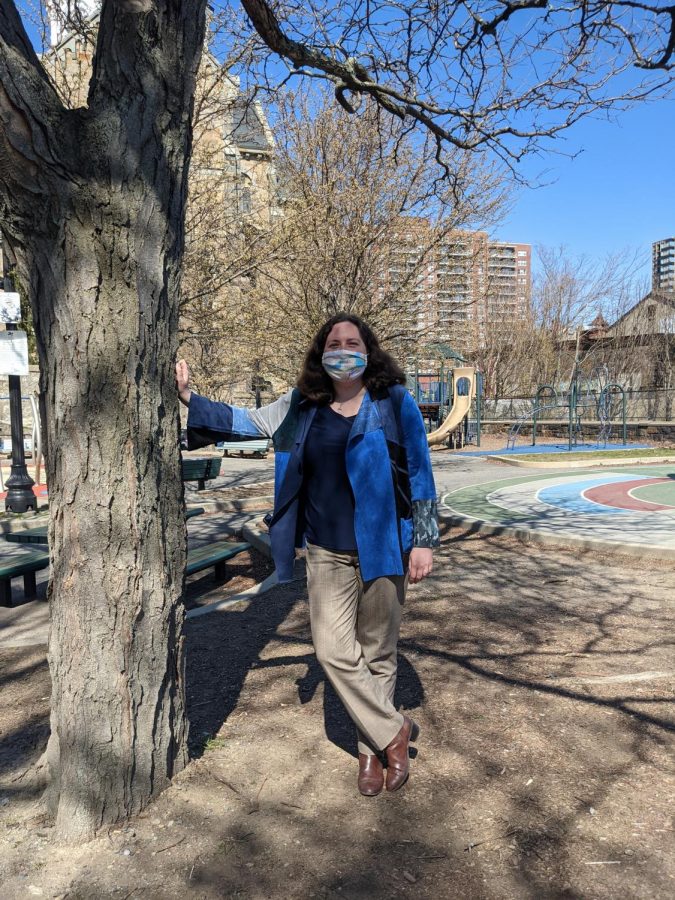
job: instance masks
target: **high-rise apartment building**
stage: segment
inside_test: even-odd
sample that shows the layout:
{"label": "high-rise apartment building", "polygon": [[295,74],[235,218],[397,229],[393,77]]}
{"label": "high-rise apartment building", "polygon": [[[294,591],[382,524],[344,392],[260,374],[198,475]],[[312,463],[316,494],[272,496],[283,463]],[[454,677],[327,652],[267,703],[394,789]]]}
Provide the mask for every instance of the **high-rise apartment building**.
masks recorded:
{"label": "high-rise apartment building", "polygon": [[652,291],[671,293],[675,292],[675,236],[652,243]]}
{"label": "high-rise apartment building", "polygon": [[436,233],[428,220],[420,217],[401,217],[396,227],[378,251],[383,259],[379,290],[381,302],[393,298],[399,312],[401,324],[414,345],[421,346],[427,343],[452,341],[454,346],[464,349],[474,345],[477,339],[478,306],[484,283],[486,264],[476,265],[476,259],[485,257],[487,234],[480,232],[454,232],[443,235]]}
{"label": "high-rise apartment building", "polygon": [[486,326],[495,328],[523,318],[530,308],[531,294],[531,248],[529,244],[503,242],[489,242],[487,250],[487,286],[484,296],[484,309],[482,319]]}
{"label": "high-rise apartment building", "polygon": [[498,330],[527,315],[530,305],[531,273],[531,245],[490,241],[486,232],[451,231],[445,234],[435,234],[433,226],[424,218],[402,217],[398,228],[390,237],[385,253],[387,261],[381,277],[380,295],[383,300],[388,290],[408,295],[402,307],[404,323],[410,336],[418,346],[435,343],[445,343],[462,352],[474,351]]}

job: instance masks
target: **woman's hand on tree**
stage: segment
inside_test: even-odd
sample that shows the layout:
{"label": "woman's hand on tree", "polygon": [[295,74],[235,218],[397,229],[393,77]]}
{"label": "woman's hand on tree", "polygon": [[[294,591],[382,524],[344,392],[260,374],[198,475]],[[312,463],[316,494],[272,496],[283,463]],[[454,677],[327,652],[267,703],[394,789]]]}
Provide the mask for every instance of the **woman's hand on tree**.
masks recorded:
{"label": "woman's hand on tree", "polygon": [[417,583],[421,581],[431,573],[433,566],[433,551],[429,548],[416,547],[411,550],[409,561],[409,579],[410,583]]}
{"label": "woman's hand on tree", "polygon": [[180,399],[185,405],[189,405],[191,394],[189,383],[190,376],[188,364],[183,358],[176,363],[176,385],[178,393]]}

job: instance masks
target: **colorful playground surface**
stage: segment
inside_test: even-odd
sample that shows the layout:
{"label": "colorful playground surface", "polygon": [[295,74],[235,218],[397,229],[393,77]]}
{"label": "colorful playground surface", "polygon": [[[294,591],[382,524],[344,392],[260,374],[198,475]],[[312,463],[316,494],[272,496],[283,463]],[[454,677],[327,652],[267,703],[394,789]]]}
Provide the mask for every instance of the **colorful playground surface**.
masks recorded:
{"label": "colorful playground surface", "polygon": [[[513,456],[535,454],[560,453],[561,455],[571,453],[567,440],[554,443],[539,443],[532,445],[531,443],[498,449],[486,450],[464,450],[463,454],[469,456],[483,457],[492,456]],[[617,450],[634,451],[649,449],[651,445],[642,443],[635,443],[625,444],[616,442],[603,444],[595,443],[579,443],[573,446],[571,452],[596,452],[600,453]]]}
{"label": "colorful playground surface", "polygon": [[505,532],[546,543],[569,543],[635,555],[647,555],[675,559],[675,464],[657,466],[630,466],[601,471],[591,468],[565,472],[551,472],[503,479],[460,488],[442,495],[440,509],[443,518],[479,527],[483,531],[495,533]]}

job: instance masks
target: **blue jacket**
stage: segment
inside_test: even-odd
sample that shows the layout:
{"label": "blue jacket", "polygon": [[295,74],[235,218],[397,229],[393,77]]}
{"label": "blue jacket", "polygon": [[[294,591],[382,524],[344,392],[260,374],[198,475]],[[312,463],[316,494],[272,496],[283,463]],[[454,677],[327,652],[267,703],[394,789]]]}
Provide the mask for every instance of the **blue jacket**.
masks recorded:
{"label": "blue jacket", "polygon": [[[393,385],[376,399],[366,392],[350,433],[346,453],[346,465],[355,500],[355,532],[362,578],[367,581],[378,577],[404,574],[405,557],[413,547],[434,547],[439,543],[436,507],[436,492],[423,420],[414,399],[401,385]],[[305,444],[317,407],[294,389],[270,405],[254,410],[212,401],[192,393],[187,424],[189,450],[222,440],[268,437],[272,439],[275,453],[275,492],[274,511],[270,524],[272,554],[280,582],[292,580],[295,548],[304,543],[304,521],[300,500],[303,477],[303,460]]]}

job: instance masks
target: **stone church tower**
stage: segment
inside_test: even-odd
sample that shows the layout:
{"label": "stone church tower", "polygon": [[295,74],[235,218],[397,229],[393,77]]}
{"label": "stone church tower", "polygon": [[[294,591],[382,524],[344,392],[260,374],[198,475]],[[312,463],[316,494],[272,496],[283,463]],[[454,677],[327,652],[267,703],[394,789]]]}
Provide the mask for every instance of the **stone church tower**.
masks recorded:
{"label": "stone church tower", "polygon": [[[194,149],[192,172],[196,178],[217,175],[223,203],[234,216],[239,215],[250,224],[267,225],[279,214],[274,163],[274,139],[261,104],[240,92],[237,78],[223,69],[217,59],[205,50],[198,80],[196,108],[200,110],[201,118],[194,121]],[[52,79],[64,103],[72,108],[86,106],[101,0],[47,0],[51,48],[42,56],[42,63]]]}
{"label": "stone church tower", "polygon": [[[188,302],[181,310],[180,338],[198,335],[184,351],[196,372],[197,360],[203,358],[202,373],[203,385],[215,398],[250,402],[251,378],[265,375],[256,347],[253,358],[233,354],[231,370],[224,363],[217,335],[226,332],[229,340],[229,324],[249,305],[255,279],[245,268],[235,278],[228,275],[232,260],[246,259],[247,246],[258,241],[282,214],[276,177],[274,138],[261,103],[240,90],[238,79],[205,47],[197,80],[193,129],[193,149],[188,186],[185,253],[183,261],[184,294],[200,298],[191,306]],[[97,0],[48,0],[51,47],[42,55],[42,62],[66,107],[74,108],[87,107],[101,1]],[[202,345],[210,348],[200,356]]]}

